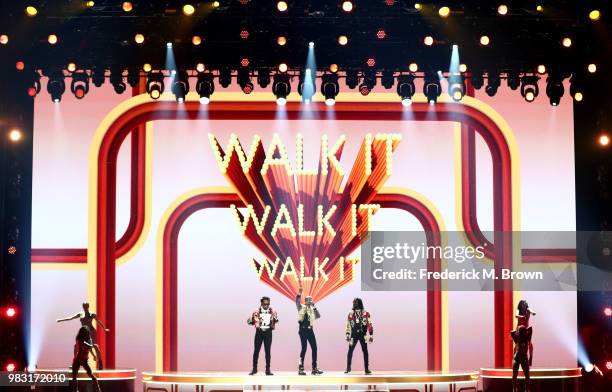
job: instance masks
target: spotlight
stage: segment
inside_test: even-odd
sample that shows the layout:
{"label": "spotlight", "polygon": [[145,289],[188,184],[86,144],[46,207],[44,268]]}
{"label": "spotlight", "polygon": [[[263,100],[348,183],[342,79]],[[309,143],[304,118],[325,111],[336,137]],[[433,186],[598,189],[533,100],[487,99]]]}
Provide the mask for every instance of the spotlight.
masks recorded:
{"label": "spotlight", "polygon": [[582,90],[582,83],[581,78],[577,75],[573,75],[570,80],[570,87],[569,92],[570,94],[576,102],[581,102],[584,98],[584,96]]}
{"label": "spotlight", "polygon": [[285,105],[287,100],[286,99],[289,94],[290,94],[291,88],[289,77],[286,73],[277,73],[274,77],[274,81],[272,87],[272,92],[276,97],[276,101],[278,105]]}
{"label": "spotlight", "polygon": [[40,83],[41,75],[37,72],[36,71],[32,73],[32,83],[31,87],[28,88],[28,95],[32,97],[33,97],[40,93],[41,89],[41,81]]}
{"label": "spotlight", "polygon": [[205,68],[205,64],[201,63],[198,63],[196,66],[196,70],[199,74],[200,73],[204,72]]}
{"label": "spotlight", "polygon": [[284,36],[279,36],[277,39],[277,43],[279,46],[283,46],[286,45],[287,41],[286,37]]}
{"label": "spotlight", "polygon": [[184,15],[189,16],[193,15],[195,11],[195,7],[193,5],[189,4],[185,4],[184,6],[183,4],[182,10]]}
{"label": "spotlight", "polygon": [[38,11],[36,7],[32,6],[27,6],[25,10],[25,11],[28,16],[33,17],[37,15],[38,13]]}
{"label": "spotlight", "polygon": [[248,67],[250,63],[250,60],[247,58],[242,58],[240,62],[241,66],[244,67]]}
{"label": "spotlight", "polygon": [[414,72],[413,73],[418,71],[418,64],[414,63],[410,63],[408,68],[410,72]]}
{"label": "spotlight", "polygon": [[52,45],[54,45],[58,42],[58,38],[57,35],[53,34],[50,34],[48,37],[48,43]]}
{"label": "spotlight", "polygon": [[20,130],[16,129],[12,129],[8,134],[8,137],[10,141],[15,143],[16,142],[20,141],[22,138],[22,134]]}
{"label": "spotlight", "polygon": [[339,68],[338,64],[334,63],[332,64],[330,64],[329,68],[330,72],[335,73],[337,73]]}
{"label": "spotlight", "polygon": [[188,76],[187,72],[183,70],[184,71],[180,71],[176,74],[172,83],[171,90],[174,95],[177,102],[184,102],[186,96],[190,89],[189,83]]}
{"label": "spotlight", "polygon": [[487,81],[487,85],[485,88],[485,92],[486,92],[488,96],[492,97],[496,94],[501,83],[500,77],[498,73],[489,71],[488,74]]}
{"label": "spotlight", "polygon": [[307,68],[303,71],[300,74],[298,85],[298,93],[302,98],[303,102],[307,103],[311,102],[314,95],[316,91],[316,82],[313,77],[311,68]]}
{"label": "spotlight", "polygon": [[315,45],[314,42],[310,41],[308,44],[309,48],[312,48],[310,49],[314,48]]}
{"label": "spotlight", "polygon": [[102,68],[97,68],[97,67],[92,70],[92,75],[91,80],[92,78],[92,83],[97,87],[101,87],[103,84],[105,80],[105,70]]}
{"label": "spotlight", "polygon": [[476,90],[480,90],[483,87],[484,83],[484,79],[483,72],[479,70],[476,70],[472,72],[471,81],[472,81],[472,85]]}
{"label": "spotlight", "polygon": [[367,66],[370,67],[374,67],[376,64],[376,60],[373,58],[368,58],[366,61]]}
{"label": "spotlight", "polygon": [[393,71],[387,71],[387,70],[382,72],[381,83],[384,88],[387,89],[391,89],[393,86],[395,82],[394,74]]}
{"label": "spotlight", "polygon": [[140,72],[138,68],[136,67],[130,67],[128,70],[127,79],[128,85],[132,87],[136,87],[139,84],[140,80]]}
{"label": "spotlight", "polygon": [[508,87],[512,90],[517,90],[520,85],[520,80],[519,73],[516,71],[508,71],[507,76],[507,83]]}
{"label": "spotlight", "polygon": [[347,86],[351,89],[355,89],[359,83],[359,76],[357,71],[353,70],[347,70],[346,75],[346,79],[345,81]]}
{"label": "spotlight", "polygon": [[14,362],[10,362],[6,364],[5,369],[7,372],[11,372],[15,371],[16,367],[15,363]]}
{"label": "spotlight", "polygon": [[25,63],[22,61],[17,61],[15,65],[16,69],[19,71],[23,71],[25,68]]}
{"label": "spotlight", "polygon": [[597,65],[594,63],[592,63],[587,66],[588,73],[595,73],[597,70]]}
{"label": "spotlight", "polygon": [[350,1],[343,1],[342,4],[342,10],[345,12],[351,12],[353,9],[353,3]]}
{"label": "spotlight", "polygon": [[253,91],[254,87],[253,83],[251,82],[251,78],[248,70],[246,69],[242,69],[238,71],[237,80],[238,83],[242,90],[244,94],[249,94]]}
{"label": "spotlight", "polygon": [[428,71],[425,75],[423,90],[424,95],[426,95],[428,102],[432,104],[437,102],[437,98],[440,96],[442,91],[439,78],[437,74]]}
{"label": "spotlight", "polygon": [[286,63],[282,63],[280,64],[279,64],[278,68],[279,72],[283,73],[287,72],[288,68],[287,64]]}
{"label": "spotlight", "polygon": [[139,33],[135,35],[134,40],[137,44],[141,44],[144,43],[145,37],[144,39],[144,35]]}
{"label": "spotlight", "polygon": [[11,306],[10,306],[5,309],[4,313],[7,318],[14,318],[17,314],[17,310],[15,307]]}
{"label": "spotlight", "polygon": [[167,42],[166,45],[167,48],[170,49],[173,47],[173,43],[171,42]]}
{"label": "spotlight", "polygon": [[277,4],[277,8],[279,12],[283,12],[287,11],[288,7],[288,5],[286,1],[278,1]]}
{"label": "spotlight", "polygon": [[124,12],[131,12],[133,9],[133,4],[131,3],[132,2],[126,1],[122,3],[122,8]]}
{"label": "spotlight", "polygon": [[564,87],[562,82],[562,78],[556,75],[552,75],[547,78],[546,94],[549,98],[550,104],[553,106],[559,106],[560,100],[564,93]]}
{"label": "spotlight", "polygon": [[598,142],[601,147],[605,147],[609,146],[610,142],[610,138],[609,135],[605,134],[603,134],[598,137]]}
{"label": "spotlight", "polygon": [[422,4],[418,3],[416,3],[415,2],[414,7],[417,10],[421,10],[422,8]]}
{"label": "spotlight", "polygon": [[348,37],[345,35],[340,35],[338,38],[338,43],[342,46],[343,46],[347,45],[348,41]]}
{"label": "spotlight", "polygon": [[397,94],[400,96],[402,104],[405,106],[411,105],[413,95],[414,95],[416,90],[414,82],[414,75],[399,75],[397,83]]}
{"label": "spotlight", "polygon": [[502,4],[498,6],[497,11],[499,15],[507,15],[508,11],[508,6],[504,4]]}
{"label": "spotlight", "polygon": [[83,70],[78,71],[72,74],[72,80],[70,88],[72,92],[77,99],[82,99],[89,91],[89,79],[88,74]]}
{"label": "spotlight", "polygon": [[270,83],[271,79],[268,70],[261,68],[260,68],[257,73],[257,81],[258,85],[262,88],[266,88]]}
{"label": "spotlight", "polygon": [[231,69],[229,68],[222,68],[219,72],[219,84],[224,88],[230,87],[232,78]]}
{"label": "spotlight", "polygon": [[563,47],[568,48],[572,46],[572,42],[571,38],[567,37],[564,37],[561,42]]}
{"label": "spotlight", "polygon": [[536,7],[536,11],[541,12],[545,11],[544,10],[543,6],[541,5],[537,5]]}
{"label": "spotlight", "polygon": [[5,45],[9,42],[9,38],[8,35],[4,34],[0,35],[0,44]]}
{"label": "spotlight", "polygon": [[152,65],[149,63],[145,63],[142,68],[145,73],[151,72],[152,68]]}
{"label": "spotlight", "polygon": [[438,12],[439,16],[443,17],[444,18],[448,17],[450,13],[450,9],[448,6],[444,6],[440,8],[439,8]]}
{"label": "spotlight", "polygon": [[539,78],[534,75],[529,76],[523,76],[521,83],[521,96],[528,102],[533,102],[538,95],[539,91],[538,82]]}
{"label": "spotlight", "polygon": [[543,74],[546,73],[546,66],[542,64],[541,64],[537,66],[537,71],[539,74]]}
{"label": "spotlight", "polygon": [[612,308],[610,307],[605,307],[603,311],[604,315],[607,317],[612,317]]}
{"label": "spotlight", "polygon": [[244,29],[241,29],[239,34],[240,38],[244,40],[248,39],[248,38],[250,34],[248,30],[243,28]]}
{"label": "spotlight", "polygon": [[449,96],[456,102],[459,102],[465,96],[466,88],[464,80],[462,76],[456,76],[453,82],[449,83],[448,92]]}
{"label": "spotlight", "polygon": [[488,46],[490,43],[490,38],[486,35],[484,35],[480,37],[479,42],[481,46]]}
{"label": "spotlight", "polygon": [[384,29],[378,29],[376,35],[376,37],[380,40],[385,39],[386,37],[386,33]]}
{"label": "spotlight", "polygon": [[369,72],[364,72],[363,77],[363,81],[359,88],[360,93],[364,96],[367,96],[374,88],[377,82],[376,73],[375,71],[367,71]]}
{"label": "spotlight", "polygon": [[434,40],[432,36],[426,36],[423,41],[426,46],[432,46],[434,42]]}
{"label": "spotlight", "polygon": [[62,96],[65,91],[65,87],[64,76],[61,71],[49,76],[49,80],[47,84],[47,90],[50,95],[53,102],[57,103],[61,101]]}
{"label": "spotlight", "polygon": [[164,90],[164,75],[160,72],[151,72],[148,77],[145,89],[152,99],[159,99],[161,95]]}
{"label": "spotlight", "polygon": [[198,35],[194,35],[192,38],[192,44],[195,46],[199,46],[202,42],[202,38]]}
{"label": "spotlight", "polygon": [[339,88],[338,75],[334,73],[329,74],[325,74],[322,76],[321,91],[324,96],[326,105],[330,106],[335,104],[335,99],[339,92]]}
{"label": "spotlight", "polygon": [[111,69],[111,72],[109,80],[117,94],[121,94],[125,92],[127,86],[123,79],[123,69],[118,68],[116,69]]}
{"label": "spotlight", "polygon": [[218,8],[220,6],[220,2],[218,1],[213,1],[212,6],[214,8]]}
{"label": "spotlight", "polygon": [[459,72],[463,73],[467,72],[467,68],[468,69],[466,64],[462,63],[463,64],[460,64],[459,68]]}
{"label": "spotlight", "polygon": [[590,11],[588,16],[590,20],[595,21],[599,20],[601,16],[601,12],[599,10],[595,9],[595,10]]}
{"label": "spotlight", "polygon": [[200,104],[207,104],[210,102],[210,98],[213,93],[215,88],[214,83],[214,77],[212,73],[208,72],[209,73],[203,73],[198,76],[196,86],[196,92],[200,95]]}

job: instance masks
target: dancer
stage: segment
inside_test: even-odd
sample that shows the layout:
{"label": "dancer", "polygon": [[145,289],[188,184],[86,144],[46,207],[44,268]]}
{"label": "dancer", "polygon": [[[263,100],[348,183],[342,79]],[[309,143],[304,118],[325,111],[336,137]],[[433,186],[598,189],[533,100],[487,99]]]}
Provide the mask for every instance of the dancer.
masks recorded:
{"label": "dancer", "polygon": [[73,320],[78,318],[80,321],[82,326],[88,328],[91,338],[90,342],[94,349],[97,360],[97,368],[101,370],[103,369],[102,357],[99,346],[97,343],[97,335],[95,327],[93,325],[93,320],[102,327],[105,332],[109,332],[109,329],[105,328],[104,324],[100,321],[95,313],[90,313],[89,308],[89,303],[87,302],[82,303],[83,311],[71,316],[61,319],[56,320],[58,323],[61,322]]}
{"label": "dancer", "polygon": [[529,342],[529,366],[532,366],[533,350],[533,345],[531,341],[532,331],[532,327],[529,326],[529,320],[531,315],[537,315],[529,306],[526,300],[521,300],[518,305],[516,314],[517,322],[517,328],[523,326],[530,331],[529,334],[530,337]]}
{"label": "dancer", "polygon": [[522,368],[525,380],[525,392],[529,392],[530,378],[530,373],[529,373],[531,361],[531,355],[528,359],[528,351],[532,330],[520,325],[517,330],[511,332],[511,336],[515,344],[512,371],[513,369],[512,380],[512,392],[518,392],[517,385],[517,379],[519,366]]}
{"label": "dancer", "polygon": [[301,297],[304,290],[300,287],[295,301],[298,312],[299,334],[301,345],[300,359],[298,371],[298,375],[305,375],[304,366],[304,359],[307,348],[307,344],[310,344],[312,359],[312,368],[311,375],[317,375],[324,373],[317,368],[317,348],[316,339],[314,331],[314,323],[316,319],[320,318],[320,314],[310,296],[306,296],[304,305],[301,304]]}
{"label": "dancer", "polygon": [[363,355],[364,361],[365,374],[371,374],[369,367],[369,358],[368,347],[366,341],[371,344],[373,341],[373,327],[370,313],[364,310],[364,306],[362,300],[359,298],[354,298],[352,309],[348,315],[346,326],[346,339],[349,343],[349,347],[347,355],[347,363],[345,373],[347,374],[351,372],[351,367],[353,352],[358,342],[360,343]]}
{"label": "dancer", "polygon": [[272,332],[275,328],[275,325],[278,321],[277,313],[270,307],[270,298],[265,296],[260,299],[260,307],[252,313],[247,322],[249,325],[253,325],[255,328],[254,349],[253,355],[252,370],[248,375],[255,375],[257,372],[257,366],[259,353],[263,342],[264,347],[266,366],[265,375],[273,375],[270,369],[272,336]]}
{"label": "dancer", "polygon": [[[90,333],[87,327],[81,326],[76,337],[74,348],[74,356],[72,364],[72,391],[76,392],[78,386],[77,377],[79,369],[82,366],[94,383],[95,389],[97,392],[101,392],[101,390],[97,379],[93,373],[91,368],[88,363],[88,357],[90,352],[92,352],[93,345],[90,343],[91,339]],[[92,353],[95,361],[96,355]]]}

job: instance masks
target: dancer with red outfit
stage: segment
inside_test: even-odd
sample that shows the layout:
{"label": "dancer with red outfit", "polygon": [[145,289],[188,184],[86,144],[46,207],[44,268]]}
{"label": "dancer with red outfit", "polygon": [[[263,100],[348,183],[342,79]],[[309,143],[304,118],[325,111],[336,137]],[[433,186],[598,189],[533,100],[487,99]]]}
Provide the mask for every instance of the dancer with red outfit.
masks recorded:
{"label": "dancer with red outfit", "polygon": [[518,305],[516,314],[517,322],[517,331],[520,326],[524,327],[528,330],[529,338],[529,366],[532,366],[533,350],[533,345],[531,341],[532,329],[529,325],[530,316],[533,315],[535,316],[536,314],[529,306],[526,300],[521,300]]}

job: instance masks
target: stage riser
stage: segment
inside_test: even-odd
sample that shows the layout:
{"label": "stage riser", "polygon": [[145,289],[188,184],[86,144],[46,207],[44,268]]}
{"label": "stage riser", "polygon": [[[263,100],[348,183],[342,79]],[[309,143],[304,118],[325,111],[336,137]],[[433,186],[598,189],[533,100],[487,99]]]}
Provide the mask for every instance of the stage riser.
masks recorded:
{"label": "stage riser", "polygon": [[[135,380],[106,380],[100,381],[100,387],[103,392],[109,391],[116,392],[135,392]],[[71,386],[39,386],[34,389],[34,391],[41,392],[72,392]],[[78,392],[95,392],[95,388],[91,381],[78,381]]]}
{"label": "stage riser", "polygon": [[338,386],[322,385],[311,385],[307,386],[301,385],[271,386],[243,386],[242,388],[235,386],[223,386],[178,384],[154,384],[148,385],[146,382],[143,387],[143,392],[248,392],[260,391],[271,392],[281,392],[285,391],[304,392],[341,392],[345,391],[374,392],[477,392],[477,382],[471,383],[451,384],[439,383],[435,384],[405,385],[390,386],[388,385],[342,385]]}
{"label": "stage riser", "polygon": [[[532,379],[530,383],[530,392],[581,392],[581,378],[564,378],[562,379]],[[483,392],[488,392],[511,391],[512,382],[511,379],[501,379],[485,378],[483,381]],[[524,381],[520,379],[518,381],[519,391],[524,391]]]}

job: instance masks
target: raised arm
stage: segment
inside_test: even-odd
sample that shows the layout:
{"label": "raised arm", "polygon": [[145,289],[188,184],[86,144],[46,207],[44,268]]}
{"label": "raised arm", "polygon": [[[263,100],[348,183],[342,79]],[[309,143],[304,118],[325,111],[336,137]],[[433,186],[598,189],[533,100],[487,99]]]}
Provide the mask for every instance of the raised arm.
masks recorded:
{"label": "raised arm", "polygon": [[298,292],[295,299],[295,302],[297,310],[300,311],[301,309],[301,296],[303,292],[303,289],[301,288],[299,288]]}
{"label": "raised arm", "polygon": [[64,317],[66,318],[57,319],[56,322],[61,322],[68,321],[80,318],[80,313],[78,313],[72,316]]}
{"label": "raised arm", "polygon": [[105,326],[100,319],[98,319],[97,315],[94,315],[94,319],[96,320],[97,324],[98,324],[107,332],[109,331]]}

